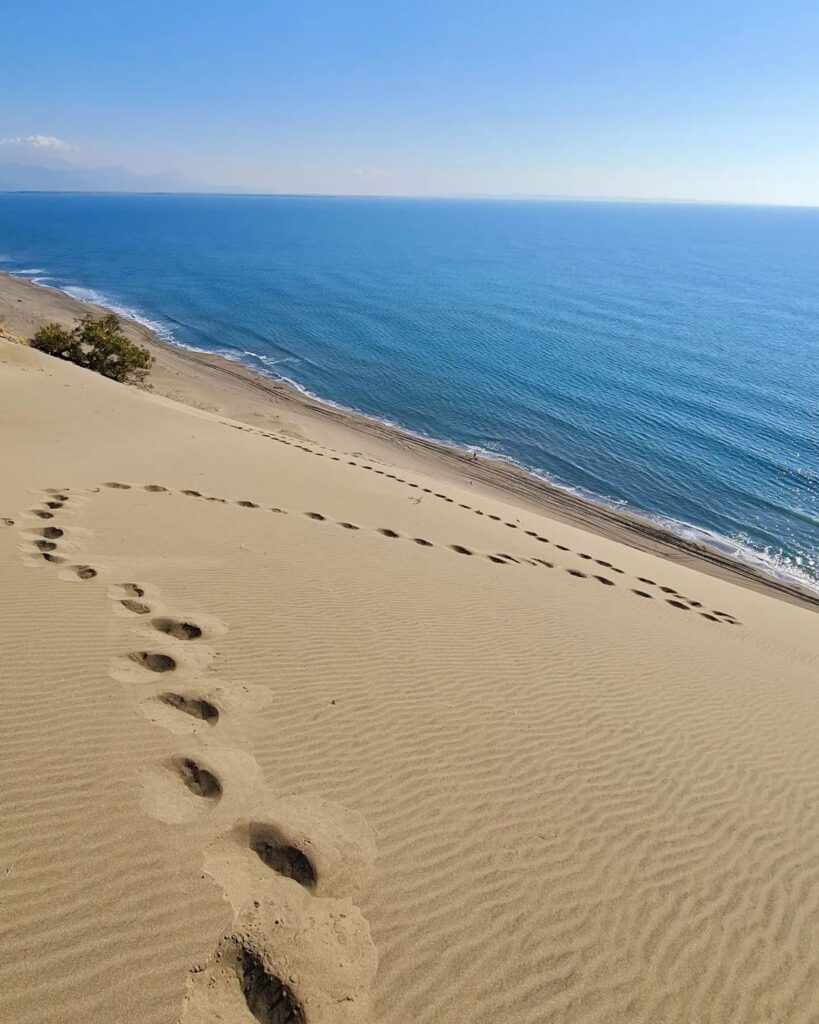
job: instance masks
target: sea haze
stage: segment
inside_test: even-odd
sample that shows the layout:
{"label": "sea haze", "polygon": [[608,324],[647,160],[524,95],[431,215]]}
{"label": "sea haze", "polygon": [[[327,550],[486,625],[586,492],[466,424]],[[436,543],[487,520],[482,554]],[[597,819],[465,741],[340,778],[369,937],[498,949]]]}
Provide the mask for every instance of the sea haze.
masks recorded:
{"label": "sea haze", "polygon": [[819,407],[819,210],[640,204],[268,197],[0,194],[0,268],[117,308],[183,345],[224,353],[324,398],[435,438],[504,456],[568,488],[649,514],[679,532],[709,539],[723,548],[819,587]]}

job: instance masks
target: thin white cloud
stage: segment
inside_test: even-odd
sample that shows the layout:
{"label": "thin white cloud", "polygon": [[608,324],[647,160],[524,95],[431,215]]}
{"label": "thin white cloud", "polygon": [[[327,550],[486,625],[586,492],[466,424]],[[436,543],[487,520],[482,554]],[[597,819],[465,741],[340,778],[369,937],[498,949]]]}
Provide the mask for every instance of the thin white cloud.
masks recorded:
{"label": "thin white cloud", "polygon": [[386,175],[386,171],[380,168],[374,167],[361,167],[357,168],[353,168],[352,173],[357,177],[372,180],[382,179]]}
{"label": "thin white cloud", "polygon": [[36,134],[32,134],[24,137],[8,138],[0,139],[0,145],[29,147],[30,148],[55,151],[76,151],[78,147],[56,137]]}

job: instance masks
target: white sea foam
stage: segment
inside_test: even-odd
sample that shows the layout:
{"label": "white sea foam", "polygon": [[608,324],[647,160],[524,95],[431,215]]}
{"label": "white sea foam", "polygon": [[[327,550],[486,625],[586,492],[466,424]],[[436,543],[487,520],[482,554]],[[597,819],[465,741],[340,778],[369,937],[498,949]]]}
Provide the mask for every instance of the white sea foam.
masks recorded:
{"label": "white sea foam", "polygon": [[120,316],[145,326],[156,334],[159,338],[171,342],[176,340],[170,328],[160,321],[149,317],[139,311],[127,306],[122,305],[104,294],[94,289],[82,286],[64,285],[57,287],[71,297],[80,301],[102,306],[112,310]]}

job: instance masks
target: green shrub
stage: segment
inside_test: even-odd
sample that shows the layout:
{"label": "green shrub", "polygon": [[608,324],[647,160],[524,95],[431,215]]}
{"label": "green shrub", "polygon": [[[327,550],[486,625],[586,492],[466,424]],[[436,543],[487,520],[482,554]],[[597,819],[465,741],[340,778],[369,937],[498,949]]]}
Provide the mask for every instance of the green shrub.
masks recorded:
{"label": "green shrub", "polygon": [[32,340],[31,345],[38,350],[94,371],[114,380],[129,383],[143,383],[154,360],[148,350],[130,341],[123,333],[118,319],[113,313],[98,318],[88,315],[79,320],[73,328],[69,330],[56,323],[48,324],[38,330]]}

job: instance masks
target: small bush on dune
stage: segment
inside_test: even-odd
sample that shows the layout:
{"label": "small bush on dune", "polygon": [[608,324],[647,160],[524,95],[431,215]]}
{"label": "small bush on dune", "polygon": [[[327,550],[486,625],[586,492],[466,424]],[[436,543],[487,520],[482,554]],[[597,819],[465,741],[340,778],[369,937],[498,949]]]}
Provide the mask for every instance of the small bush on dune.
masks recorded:
{"label": "small bush on dune", "polygon": [[113,313],[97,318],[88,315],[79,320],[72,330],[55,323],[48,324],[37,330],[30,344],[38,350],[94,371],[114,380],[127,383],[143,383],[153,362],[153,358],[148,350],[130,341],[123,333],[118,319]]}

